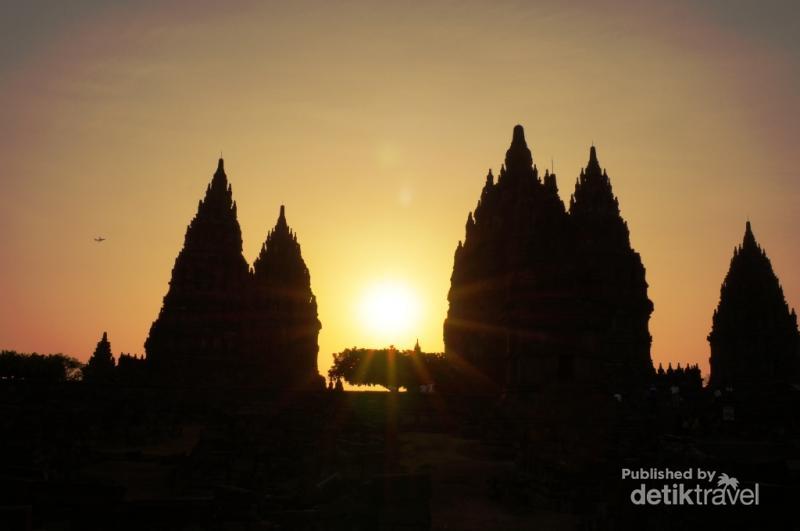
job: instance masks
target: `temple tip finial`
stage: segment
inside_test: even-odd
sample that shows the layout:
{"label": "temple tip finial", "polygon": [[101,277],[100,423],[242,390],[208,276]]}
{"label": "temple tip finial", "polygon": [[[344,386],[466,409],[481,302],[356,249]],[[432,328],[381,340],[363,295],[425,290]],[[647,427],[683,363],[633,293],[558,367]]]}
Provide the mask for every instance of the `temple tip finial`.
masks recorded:
{"label": "temple tip finial", "polygon": [[[514,126],[511,144],[506,153],[505,165],[504,166],[506,170],[511,170],[517,168],[525,169],[530,168],[533,164],[532,156],[525,139],[524,130],[523,126],[518,124]],[[501,176],[504,172],[501,168]]]}
{"label": "temple tip finial", "polygon": [[586,169],[588,171],[591,169],[600,173],[601,169],[597,155],[597,151],[594,142],[591,143],[589,155],[589,160],[587,164]]}
{"label": "temple tip finial", "polygon": [[743,238],[742,247],[757,246],[757,241],[756,243],[755,237],[752,230],[752,226],[749,217],[746,221],[745,233]]}
{"label": "temple tip finial", "polygon": [[279,215],[277,222],[276,227],[280,226],[283,227],[288,227],[288,224],[286,220],[285,213],[285,206],[280,204]]}

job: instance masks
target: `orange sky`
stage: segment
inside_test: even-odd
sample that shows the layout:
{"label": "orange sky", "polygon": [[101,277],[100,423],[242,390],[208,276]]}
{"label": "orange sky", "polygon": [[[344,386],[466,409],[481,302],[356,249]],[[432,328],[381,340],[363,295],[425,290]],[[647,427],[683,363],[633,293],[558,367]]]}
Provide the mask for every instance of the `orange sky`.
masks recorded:
{"label": "orange sky", "polygon": [[[758,241],[766,248],[792,307],[800,301],[798,141],[800,110],[798,15],[778,3],[756,11],[739,2],[692,4],[547,2],[240,3],[182,2],[115,4],[83,1],[0,7],[0,165],[0,348],[69,354],[86,360],[105,329],[115,351],[141,353],[150,324],[157,314],[182,237],[222,152],[238,206],[246,259],[251,262],[284,203],[289,223],[297,232],[320,306],[320,370],[327,370],[331,353],[350,346],[411,346],[418,336],[424,350],[440,351],[453,253],[489,168],[498,169],[516,123],[522,123],[540,169],[554,163],[562,198],[567,200],[593,141],[621,202],[635,248],[642,254],[655,310],[651,323],[654,361],[697,362],[707,371],[707,335],[724,273],[749,215]],[[420,297],[420,325],[402,337],[377,337],[359,318],[359,305],[370,283],[388,281],[407,283]],[[109,239],[99,246],[91,240],[99,234]]]}

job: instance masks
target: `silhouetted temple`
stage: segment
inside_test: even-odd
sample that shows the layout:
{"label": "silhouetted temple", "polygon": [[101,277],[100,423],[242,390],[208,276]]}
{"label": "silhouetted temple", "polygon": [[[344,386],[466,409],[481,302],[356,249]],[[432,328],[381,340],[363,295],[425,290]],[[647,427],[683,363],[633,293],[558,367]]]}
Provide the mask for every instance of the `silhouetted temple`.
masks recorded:
{"label": "silhouetted temple", "polygon": [[588,356],[597,361],[589,370],[603,372],[601,379],[617,387],[648,378],[652,372],[650,353],[651,337],[647,326],[654,306],[648,297],[645,270],[640,257],[631,247],[627,224],[621,216],[617,199],[614,195],[609,177],[598,163],[595,146],[591,146],[588,165],[581,173],[570,201],[570,216],[575,228],[581,321],[579,325]]}
{"label": "silhouetted temple", "polygon": [[710,386],[718,388],[729,387],[740,390],[766,389],[798,382],[800,363],[800,342],[795,311],[789,309],[779,281],[765,252],[756,241],[748,220],[742,244],[735,248],[728,272],[722,285],[719,304],[713,315],[712,330],[708,337],[711,349],[710,364]]}
{"label": "silhouetted temple", "polygon": [[698,393],[702,391],[703,387],[702,375],[698,364],[684,366],[682,368],[679,362],[677,368],[673,368],[670,362],[666,371],[660,363],[656,373],[654,383],[657,388],[666,389],[677,387],[679,391],[683,392]]}
{"label": "silhouetted temple", "polygon": [[242,317],[245,309],[244,298],[249,277],[249,267],[242,254],[242,239],[231,188],[227,180],[222,158],[194,218],[187,229],[184,245],[176,259],[169,286],[159,316],[153,324],[145,345],[148,362],[160,379],[186,383],[199,381],[212,375],[225,379],[234,375],[222,373],[233,369],[231,361],[242,355],[244,348]]}
{"label": "silhouetted temple", "polygon": [[107,383],[113,379],[115,370],[115,362],[106,332],[103,332],[102,339],[98,342],[95,350],[82,371],[84,381],[95,383]]}
{"label": "silhouetted temple", "polygon": [[283,385],[320,378],[316,368],[318,321],[307,268],[303,262],[295,236],[288,231],[282,209],[278,225],[270,235],[252,273],[242,253],[242,238],[232,191],[221,160],[195,216],[187,230],[183,247],[177,257],[163,305],[145,344],[150,372],[157,381],[190,385],[224,385],[228,384]]}
{"label": "silhouetted temple", "polygon": [[445,350],[449,359],[488,384],[509,389],[536,389],[557,381],[591,381],[617,389],[642,384],[653,374],[648,326],[652,305],[647,296],[646,274],[638,254],[631,249],[626,222],[622,218],[607,175],[601,169],[593,146],[587,168],[580,174],[568,213],[558,195],[556,176],[547,171],[541,178],[525,141],[523,127],[517,126],[496,183],[490,170],[474,213],[468,214],[465,240],[457,246],[451,280],[448,315],[444,325]]}
{"label": "silhouetted temple", "polygon": [[316,298],[311,290],[309,272],[303,259],[297,237],[287,224],[284,206],[280,206],[279,217],[275,226],[269,233],[253,266],[253,318],[252,335],[249,339],[254,360],[262,360],[259,369],[268,381],[290,383],[294,386],[306,387],[310,386],[323,387],[324,382],[318,374],[317,360],[318,348],[318,335],[321,325],[318,319]]}

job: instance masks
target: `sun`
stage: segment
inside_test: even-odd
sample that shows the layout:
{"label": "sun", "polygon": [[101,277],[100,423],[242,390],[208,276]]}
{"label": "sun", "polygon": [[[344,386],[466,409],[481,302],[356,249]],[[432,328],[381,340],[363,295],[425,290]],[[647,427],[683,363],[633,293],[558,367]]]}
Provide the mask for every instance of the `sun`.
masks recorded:
{"label": "sun", "polygon": [[373,283],[365,289],[360,300],[359,309],[360,318],[362,323],[376,340],[391,343],[395,343],[409,340],[406,336],[413,333],[419,322],[420,306],[418,298],[414,290],[404,282],[392,280]]}

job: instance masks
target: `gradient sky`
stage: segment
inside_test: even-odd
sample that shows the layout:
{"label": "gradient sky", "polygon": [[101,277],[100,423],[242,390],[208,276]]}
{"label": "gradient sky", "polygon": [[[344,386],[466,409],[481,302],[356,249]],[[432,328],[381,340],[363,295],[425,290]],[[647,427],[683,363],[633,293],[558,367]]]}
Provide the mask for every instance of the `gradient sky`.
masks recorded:
{"label": "gradient sky", "polygon": [[[635,247],[642,255],[655,308],[651,324],[654,362],[697,362],[707,372],[707,336],[722,279],[749,216],[758,240],[767,249],[791,306],[800,305],[800,180],[800,27],[800,11],[789,2],[501,2],[199,2],[3,1],[0,12],[0,348],[65,353],[86,360],[105,329],[115,352],[143,353],[143,343],[159,308],[187,226],[223,151],[243,231],[245,256],[251,263],[283,204],[300,241],[321,311],[320,370],[328,369],[331,353],[353,345],[410,347],[418,336],[424,350],[440,351],[453,252],[478,198],[487,169],[500,167],[514,124],[521,123],[540,169],[554,163],[562,198],[567,201],[593,141],[609,173]],[[383,281],[405,283],[420,297],[420,324],[402,337],[377,336],[360,320],[358,306],[370,284]],[[98,246],[91,239],[100,234],[109,240]]]}

